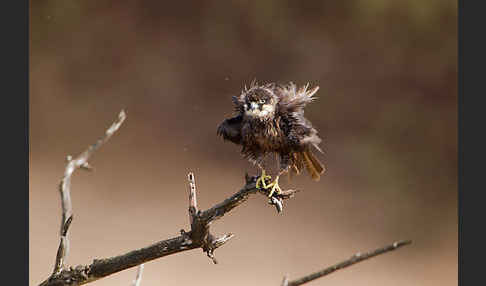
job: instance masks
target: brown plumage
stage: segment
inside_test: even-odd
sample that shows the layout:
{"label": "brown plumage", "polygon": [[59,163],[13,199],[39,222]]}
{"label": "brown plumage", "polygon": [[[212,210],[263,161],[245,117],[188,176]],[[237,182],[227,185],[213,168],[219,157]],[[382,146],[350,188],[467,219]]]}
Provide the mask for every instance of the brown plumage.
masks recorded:
{"label": "brown plumage", "polygon": [[313,96],[320,87],[315,87],[309,90],[309,84],[297,89],[294,83],[283,85],[272,83],[259,85],[254,81],[249,88],[245,88],[239,97],[234,96],[233,101],[237,115],[222,122],[217,129],[217,134],[234,143],[242,146],[241,154],[260,167],[265,155],[275,153],[279,156],[280,166],[279,175],[286,171],[291,171],[299,175],[305,168],[314,180],[318,181],[325,168],[313,154],[312,148],[321,151],[318,145],[321,141],[311,123],[304,116],[304,107],[313,100]]}

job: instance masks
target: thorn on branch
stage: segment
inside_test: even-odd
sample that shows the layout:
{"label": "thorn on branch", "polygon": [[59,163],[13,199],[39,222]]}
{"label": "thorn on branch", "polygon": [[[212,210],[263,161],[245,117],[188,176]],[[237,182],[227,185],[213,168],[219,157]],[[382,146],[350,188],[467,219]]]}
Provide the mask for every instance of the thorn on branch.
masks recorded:
{"label": "thorn on branch", "polygon": [[230,233],[216,239],[211,235],[210,234],[210,239],[208,243],[203,246],[203,251],[205,251],[206,252],[208,257],[212,259],[213,263],[216,264],[218,263],[214,255],[214,251],[218,248],[220,247],[230,240],[234,235],[235,234]]}
{"label": "thorn on branch", "polygon": [[138,268],[135,280],[132,282],[131,286],[140,286],[142,276],[143,272],[144,264],[140,264]]}
{"label": "thorn on branch", "polygon": [[93,168],[88,162],[83,163],[80,167],[82,169],[88,171],[92,171],[94,170],[94,166]]}
{"label": "thorn on branch", "polygon": [[207,255],[212,261],[214,264],[218,264],[218,262],[216,258],[214,256],[214,249],[210,249],[206,251]]}
{"label": "thorn on branch", "polygon": [[215,249],[223,245],[228,241],[235,235],[231,233],[229,233],[221,237],[216,239],[211,242],[214,248]]}
{"label": "thorn on branch", "polygon": [[285,275],[282,281],[281,286],[288,286],[289,280],[287,275]]}
{"label": "thorn on branch", "polygon": [[278,213],[281,213],[283,209],[283,201],[280,199],[275,198],[277,197],[272,196],[269,201],[269,205],[270,204],[275,206]]}

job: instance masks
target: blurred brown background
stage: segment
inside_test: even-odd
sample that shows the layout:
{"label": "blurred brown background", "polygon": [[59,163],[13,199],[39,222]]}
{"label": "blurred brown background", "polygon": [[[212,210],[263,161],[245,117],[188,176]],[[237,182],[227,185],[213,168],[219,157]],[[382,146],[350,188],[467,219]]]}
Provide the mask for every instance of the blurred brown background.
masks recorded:
{"label": "blurred brown background", "polygon": [[[232,231],[237,237],[215,252],[220,264],[214,265],[199,249],[146,263],[142,285],[279,285],[284,273],[296,278],[346,258],[359,251],[366,251],[400,239],[413,239],[413,245],[352,267],[311,283],[317,285],[457,285],[457,57],[456,0],[261,1],[90,1],[31,0],[30,140],[30,282],[35,286],[51,273],[59,240],[60,202],[57,186],[64,170],[66,155],[79,153],[100,136],[123,108],[129,116],[121,129],[90,161],[96,169],[93,173],[79,172],[74,175],[72,190],[74,217],[71,233],[71,253],[67,263],[73,265],[90,263],[92,259],[116,255],[177,235],[181,228],[188,229],[186,173],[195,171],[201,208],[206,208],[234,193],[242,186],[245,171],[257,172],[239,153],[239,148],[216,137],[216,125],[232,112],[231,98],[253,79],[319,85],[318,100],[307,107],[306,114],[324,138],[322,159],[329,170],[318,184],[303,175],[292,181],[282,180],[282,185],[305,190],[286,204],[283,214],[278,216],[263,196],[255,196],[212,227],[216,235]],[[136,275],[134,268],[93,283],[97,285],[128,285]]]}

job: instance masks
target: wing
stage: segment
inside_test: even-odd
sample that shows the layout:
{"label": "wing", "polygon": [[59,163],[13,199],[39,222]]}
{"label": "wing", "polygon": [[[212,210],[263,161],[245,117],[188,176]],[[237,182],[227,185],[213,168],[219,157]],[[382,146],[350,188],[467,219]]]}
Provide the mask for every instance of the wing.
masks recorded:
{"label": "wing", "polygon": [[325,169],[324,165],[316,158],[315,154],[311,151],[312,147],[316,148],[319,152],[322,152],[318,145],[321,141],[317,134],[317,130],[313,128],[310,122],[300,113],[296,114],[294,113],[282,119],[282,129],[286,135],[287,143],[291,150],[292,150],[287,162],[281,159],[284,164],[281,168],[284,167],[289,166],[291,172],[298,174],[305,168],[314,180],[319,181],[321,173],[324,173]]}
{"label": "wing", "polygon": [[222,136],[224,140],[228,140],[236,144],[240,144],[241,142],[242,137],[241,133],[242,119],[243,119],[241,115],[238,115],[238,116],[224,120],[218,127],[217,131],[217,135]]}
{"label": "wing", "polygon": [[307,103],[311,102],[315,99],[313,96],[318,90],[320,86],[317,86],[309,90],[308,91],[309,84],[307,84],[302,87],[297,89],[295,84],[291,82],[287,85],[278,87],[276,92],[280,99],[278,105],[278,110],[280,114],[291,113],[303,113],[303,109]]}
{"label": "wing", "polygon": [[235,112],[242,113],[244,112],[244,106],[243,108],[244,102],[244,95],[240,95],[240,97],[234,96],[232,96],[232,101],[234,105],[234,108]]}
{"label": "wing", "polygon": [[317,134],[317,130],[313,128],[311,122],[304,117],[302,113],[288,113],[280,115],[280,121],[279,126],[285,136],[287,143],[289,147],[296,151],[302,150],[306,147],[313,146],[318,150],[322,152],[318,146],[321,141]]}

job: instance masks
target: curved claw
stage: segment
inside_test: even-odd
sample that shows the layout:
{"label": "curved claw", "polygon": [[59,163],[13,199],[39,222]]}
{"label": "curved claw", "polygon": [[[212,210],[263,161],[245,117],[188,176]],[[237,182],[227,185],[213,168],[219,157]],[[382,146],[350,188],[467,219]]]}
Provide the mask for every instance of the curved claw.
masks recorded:
{"label": "curved claw", "polygon": [[266,174],[264,169],[262,169],[262,173],[260,177],[257,180],[256,184],[256,188],[262,189],[261,188],[262,185],[263,189],[266,189],[270,187],[270,185],[267,185],[265,181],[268,179],[271,179],[271,176],[267,175]]}
{"label": "curved claw", "polygon": [[268,196],[268,197],[272,197],[272,195],[276,192],[278,194],[282,192],[281,188],[280,188],[278,183],[279,179],[279,176],[277,176],[275,180],[275,181],[268,185],[266,186],[268,187],[272,187],[272,188]]}

